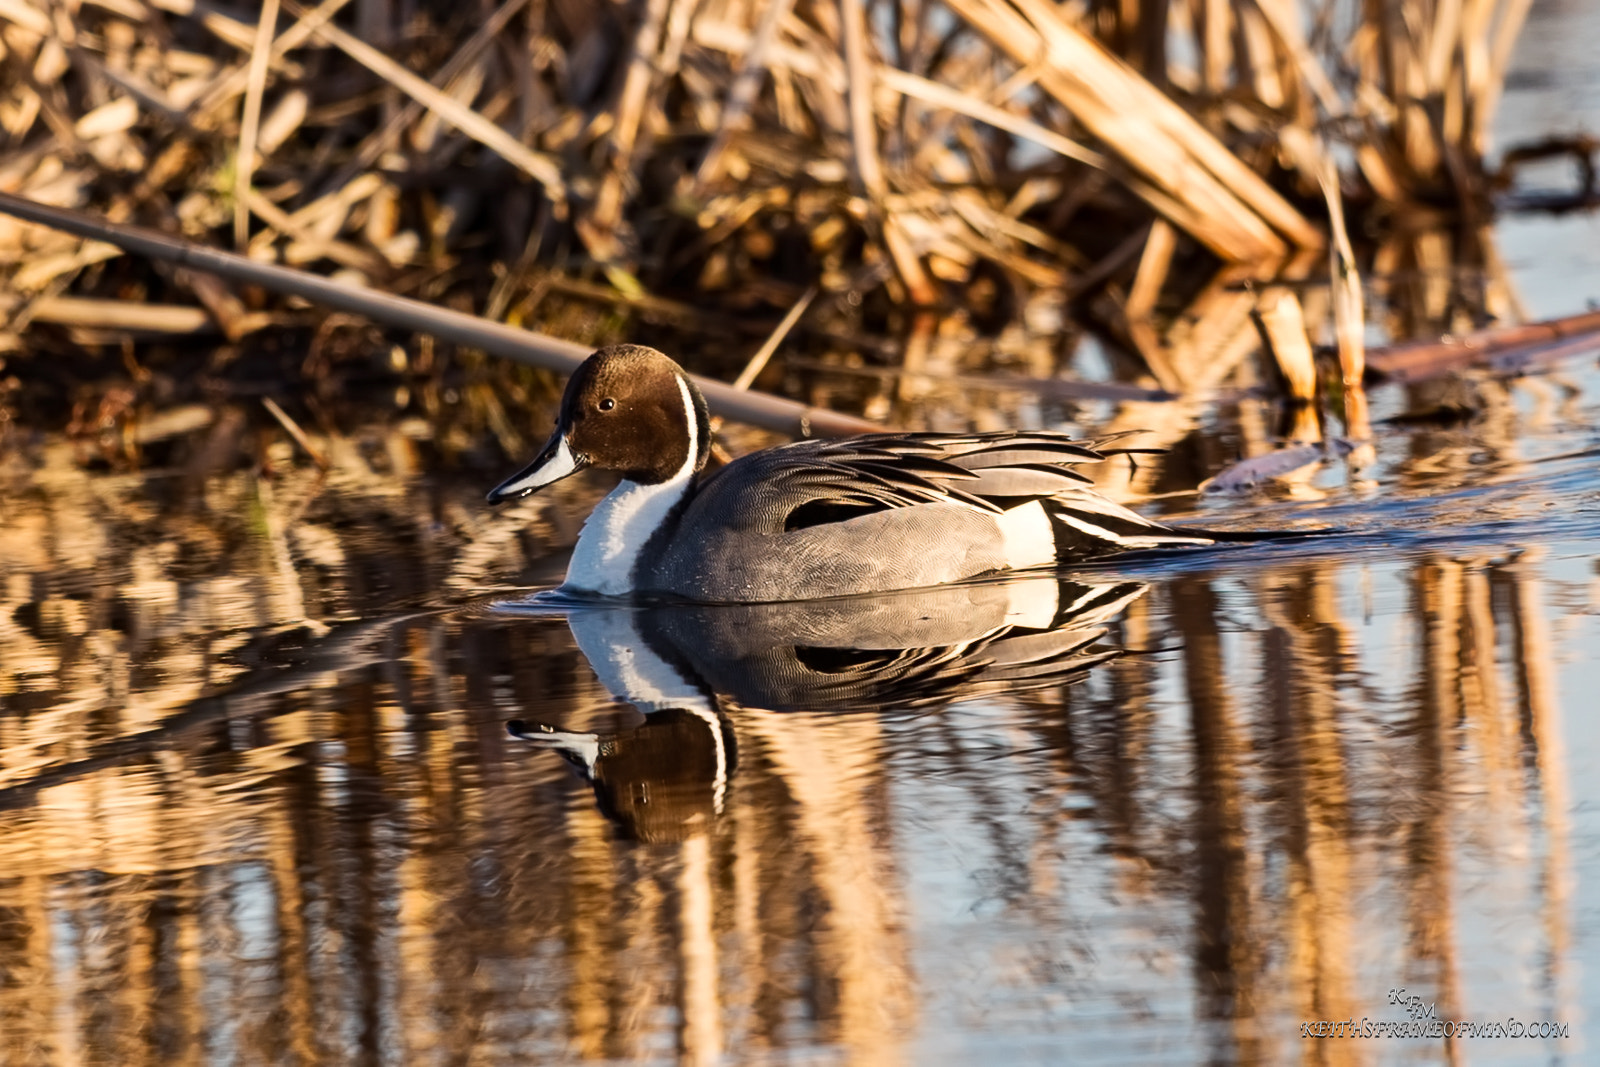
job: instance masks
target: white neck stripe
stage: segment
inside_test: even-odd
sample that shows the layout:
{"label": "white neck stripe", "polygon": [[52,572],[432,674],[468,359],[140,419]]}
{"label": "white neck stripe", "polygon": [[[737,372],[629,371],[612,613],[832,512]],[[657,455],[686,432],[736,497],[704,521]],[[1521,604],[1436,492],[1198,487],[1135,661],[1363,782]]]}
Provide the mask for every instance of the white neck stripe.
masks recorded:
{"label": "white neck stripe", "polygon": [[688,448],[685,463],[669,482],[694,475],[701,444],[699,439],[700,429],[698,413],[688,382],[681,376],[674,376],[684,406],[685,420],[688,438]]}
{"label": "white neck stripe", "polygon": [[703,721],[711,733],[714,748],[715,768],[713,784],[713,798],[714,812],[720,816],[723,810],[729,778],[728,754],[720,719],[712,706],[692,706],[684,705],[683,709]]}
{"label": "white neck stripe", "polygon": [[688,448],[682,467],[662,484],[646,485],[624,480],[596,508],[585,523],[570,561],[564,588],[614,596],[630,594],[636,587],[636,569],[641,549],[692,487],[700,449],[700,432],[697,411],[688,383],[680,376],[675,377],[684,407]]}

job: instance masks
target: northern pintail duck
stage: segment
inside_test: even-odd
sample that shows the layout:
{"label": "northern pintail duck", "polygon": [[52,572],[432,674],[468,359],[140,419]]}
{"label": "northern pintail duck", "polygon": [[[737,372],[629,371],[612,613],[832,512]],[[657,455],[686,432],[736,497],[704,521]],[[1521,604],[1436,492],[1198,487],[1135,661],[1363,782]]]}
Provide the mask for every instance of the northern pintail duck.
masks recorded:
{"label": "northern pintail duck", "polygon": [[890,433],[797,442],[745,455],[702,478],[711,443],[707,404],[688,375],[672,360],[650,347],[619,345],[597,350],[575,372],[565,388],[555,431],[532,463],[488,494],[490,504],[514,500],[589,467],[617,472],[623,479],[589,516],[574,548],[562,592],[617,597],[662,595],[702,602],[774,602],[930,587],[993,573],[1081,561],[1125,550],[1177,545],[1209,545],[1227,535],[1171,528],[1152,521],[1100,495],[1076,466],[1134,450],[1106,447],[1108,440],[1079,442],[1057,432]]}

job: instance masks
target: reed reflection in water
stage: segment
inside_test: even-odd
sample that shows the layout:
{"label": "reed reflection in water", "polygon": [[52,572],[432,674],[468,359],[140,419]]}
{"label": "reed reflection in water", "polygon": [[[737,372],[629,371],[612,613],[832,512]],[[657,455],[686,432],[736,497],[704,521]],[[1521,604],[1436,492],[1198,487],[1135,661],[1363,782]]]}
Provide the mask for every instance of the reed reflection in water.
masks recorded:
{"label": "reed reflection in water", "polygon": [[[330,542],[318,583],[287,587],[275,522],[218,541],[223,574],[186,572],[156,545],[120,556],[72,515],[70,495],[8,497],[0,588],[0,1050],[6,1063],[778,1061],[913,1062],[1073,1058],[1109,1062],[1451,1059],[1449,1042],[1303,1041],[1301,1021],[1405,1018],[1389,990],[1422,996],[1442,1018],[1568,1022],[1565,1041],[1474,1044],[1474,1057],[1582,1055],[1585,1004],[1572,892],[1577,868],[1592,865],[1591,740],[1561,717],[1560,694],[1592,689],[1591,546],[1213,555],[1081,583],[974,587],[956,602],[866,604],[858,612],[618,613],[568,621],[487,605],[340,621],[372,559],[407,559],[405,543]],[[647,651],[675,671],[677,689],[640,667]]]}

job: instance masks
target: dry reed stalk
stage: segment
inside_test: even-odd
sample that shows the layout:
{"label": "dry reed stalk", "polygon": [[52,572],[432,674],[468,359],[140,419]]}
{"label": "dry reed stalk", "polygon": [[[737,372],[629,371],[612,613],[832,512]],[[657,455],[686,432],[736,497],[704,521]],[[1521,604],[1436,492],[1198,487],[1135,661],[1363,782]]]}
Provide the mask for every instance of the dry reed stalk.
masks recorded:
{"label": "dry reed stalk", "polygon": [[1257,100],[1266,107],[1280,111],[1287,105],[1294,72],[1291,66],[1280,61],[1279,49],[1273,33],[1261,12],[1254,7],[1242,6],[1235,11],[1239,24],[1238,30],[1244,46],[1240,51],[1240,62],[1245,67]]}
{"label": "dry reed stalk", "polygon": [[[1347,436],[1358,441],[1368,441],[1371,436],[1367,399],[1364,390],[1365,364],[1365,314],[1361,280],[1345,224],[1342,195],[1337,167],[1327,155],[1319,177],[1328,206],[1332,239],[1329,245],[1329,269],[1332,286],[1334,318],[1342,378]],[[1366,466],[1365,462],[1352,462],[1352,466]]]}
{"label": "dry reed stalk", "polygon": [[250,60],[235,168],[234,195],[234,242],[236,248],[244,249],[249,237],[249,218],[248,197],[256,164],[257,139],[271,43],[274,38],[279,8],[279,0],[264,0],[260,15]]}
{"label": "dry reed stalk", "polygon": [[[936,103],[1034,140],[1071,158],[1099,162],[1099,156],[1030,122],[953,90],[879,64],[874,71],[883,86]],[[914,302],[930,303],[934,293],[917,260],[930,249],[922,242],[908,238],[921,227],[902,213],[884,225],[883,239]],[[842,88],[849,84],[842,69],[817,65],[813,54],[773,45],[767,67],[832,79]],[[739,55],[751,42],[738,28],[702,20],[695,27],[696,40],[703,45]],[[1037,285],[1059,284],[1060,272],[1009,256],[993,247],[979,244],[974,250],[988,258],[996,258]],[[1021,238],[1058,254],[1072,255],[1069,249],[1033,228],[1014,222],[1002,226]],[[879,182],[882,170],[873,162],[867,172],[871,181]],[[865,128],[857,119],[853,128],[858,133]],[[861,150],[876,156],[870,146]]]}
{"label": "dry reed stalk", "polygon": [[344,264],[371,273],[382,273],[383,264],[370,253],[336,240],[353,208],[379,193],[384,188],[384,181],[379,175],[369,172],[354,179],[343,187],[306,205],[290,215],[286,215],[274,205],[258,213],[272,228],[259,231],[251,241],[247,254],[254,258],[267,258],[275,239],[281,234],[293,240],[281,257],[290,264],[305,264],[326,256]]}
{"label": "dry reed stalk", "polygon": [[1168,200],[1182,204],[1187,211],[1174,220],[1226,260],[1239,261],[1280,257],[1286,248],[1273,226],[1301,247],[1321,247],[1321,235],[1283,199],[1184,112],[1115,57],[1038,0],[951,0],[951,6],[991,42],[1021,64],[1045,54],[1050,59],[1038,83],[1102,140],[1109,145]]}
{"label": "dry reed stalk", "polygon": [[281,235],[290,237],[293,253],[285,252],[284,258],[291,262],[306,263],[325,257],[339,264],[362,272],[371,278],[380,277],[385,271],[385,262],[369,251],[329,237],[313,233],[304,226],[299,218],[287,214],[260,194],[252,190],[247,194],[250,210],[269,227],[252,239],[248,253],[253,257],[266,257],[275,237]]}
{"label": "dry reed stalk", "polygon": [[123,253],[122,249],[110,243],[98,241],[90,241],[83,244],[73,252],[44,256],[23,263],[10,278],[11,287],[22,292],[33,292],[42,289],[54,279],[76,273],[86,267],[118,257]]}
{"label": "dry reed stalk", "polygon": [[[210,87],[197,87],[186,113],[198,124],[202,124],[235,97],[245,92],[249,78],[249,66],[247,62],[234,65],[215,77]],[[300,75],[286,63],[287,54],[308,40],[312,27],[331,18],[351,0],[325,0],[315,10],[300,19],[274,41],[268,60],[269,70]],[[200,4],[185,4],[180,1],[153,0],[152,7],[180,16],[191,16],[199,11],[199,22],[214,32],[221,24],[213,21],[213,12]],[[253,46],[255,33],[249,33],[249,40]],[[251,50],[247,47],[244,51],[248,57]]]}
{"label": "dry reed stalk", "polygon": [[[388,124],[368,140],[379,154],[392,149],[397,140],[400,129],[410,125],[410,145],[421,152],[430,153],[437,149],[443,123],[438,114],[418,108],[422,113],[414,118],[414,125],[396,123],[392,132],[387,132]],[[470,108],[483,90],[488,76],[487,66],[481,58],[466,65],[464,69],[442,80],[439,89],[461,106]],[[433,82],[441,82],[437,75]],[[404,114],[404,108],[396,114]],[[410,105],[417,106],[413,100]]]}
{"label": "dry reed stalk", "polygon": [[[272,54],[282,57],[307,42],[318,27],[339,12],[351,0],[325,0],[302,16],[272,44]],[[216,86],[194,110],[202,115],[236,96],[243,90],[243,72],[235,72],[221,78]],[[405,117],[405,122],[414,122],[422,112],[422,106],[414,101],[379,130],[378,144],[386,144],[395,132],[390,126],[397,126],[400,118]],[[364,168],[379,159],[376,152],[367,159],[357,152],[357,168]],[[459,73],[446,64],[445,81]],[[509,3],[525,3],[527,0],[509,0]],[[344,181],[355,177],[351,173]],[[494,25],[494,19],[490,19],[490,26]],[[479,38],[475,35],[470,44]]]}
{"label": "dry reed stalk", "polygon": [[1316,379],[1313,354],[1300,301],[1292,291],[1283,287],[1272,287],[1263,292],[1254,310],[1266,347],[1288,382],[1290,398],[1302,404],[1309,404],[1316,396]]}
{"label": "dry reed stalk", "polygon": [[159,412],[147,417],[140,418],[133,432],[135,443],[143,446],[187,435],[208,427],[215,421],[216,412],[211,405],[199,404],[189,404]]}
{"label": "dry reed stalk", "polygon": [[1182,379],[1171,363],[1156,332],[1152,318],[1160,292],[1167,279],[1176,247],[1177,232],[1166,220],[1158,219],[1150,227],[1133,281],[1130,286],[1124,308],[1129,334],[1136,348],[1163,389],[1174,392],[1182,389]]}
{"label": "dry reed stalk", "polygon": [[811,286],[794,304],[753,356],[732,384],[735,390],[748,390],[776,351],[818,294],[817,286]]}
{"label": "dry reed stalk", "polygon": [[53,31],[53,25],[47,14],[24,0],[0,0],[0,17],[11,23],[15,26],[39,37],[48,37]]}
{"label": "dry reed stalk", "polygon": [[919,252],[909,235],[912,217],[908,214],[891,213],[883,220],[881,237],[901,280],[907,288],[911,302],[924,307],[937,303],[937,291],[921,264]]}
{"label": "dry reed stalk", "polygon": [[[1021,296],[1052,288],[1096,294],[1170,389],[1211,380],[1214,352],[1227,365],[1242,335],[1234,301],[1216,297],[1194,328],[1161,339],[1150,320],[1166,275],[1188,266],[1191,250],[1161,247],[1182,232],[1269,282],[1272,259],[1289,245],[1316,247],[1322,235],[1258,173],[1285,159],[1310,190],[1324,153],[1308,130],[1349,138],[1369,192],[1388,198],[1443,191],[1476,197],[1481,132],[1527,3],[1522,0],[1450,0],[1368,5],[1353,37],[1340,41],[1328,14],[1284,0],[1151,0],[1059,7],[1037,0],[953,0],[954,20],[919,2],[870,16],[862,0],[645,0],[626,25],[581,5],[482,4],[485,18],[423,23],[385,59],[371,43],[391,38],[396,15],[385,2],[360,4],[355,24],[375,27],[367,42],[332,23],[346,0],[284,2],[293,19],[279,35],[259,4],[254,26],[203,0],[156,0],[168,23],[200,28],[196,53],[162,52],[140,44],[153,9],[127,0],[56,9],[3,0],[28,25],[7,27],[6,46],[34,76],[54,71],[65,89],[0,98],[0,124],[18,140],[43,125],[25,155],[0,162],[0,187],[36,190],[52,179],[31,174],[40,159],[63,148],[112,168],[117,158],[157,157],[187,141],[191,171],[213,143],[238,143],[232,202],[202,181],[153,176],[117,208],[131,212],[170,196],[190,232],[256,225],[251,251],[293,263],[324,259],[398,286],[455,290],[493,255],[459,242],[489,234],[507,251],[492,288],[493,307],[517,306],[548,286],[527,273],[573,237],[631,294],[656,286],[702,291],[787,306],[813,277],[834,288],[892,263],[891,275],[871,281],[892,304],[958,301],[973,278],[997,268]],[[750,250],[771,249],[781,226],[811,237],[805,276],[764,284]],[[468,138],[536,173],[543,190],[511,189],[512,210],[473,221],[498,179]],[[77,262],[36,255],[12,278],[36,285]],[[1054,152],[1020,166],[999,130]],[[386,84],[333,99],[357,70],[352,57]],[[1092,230],[1108,217],[1137,237],[1112,249]],[[1216,89],[1176,104],[1161,91],[1168,84]],[[699,202],[698,233],[685,235],[683,191]],[[1424,239],[1413,252],[1427,267],[1449,250]],[[491,54],[493,39],[510,31],[528,45]],[[1083,167],[1107,167],[1144,205]],[[1442,313],[1450,290],[1430,281],[1427,304]],[[75,197],[99,183],[68,165]],[[336,46],[310,60],[294,51],[315,40]],[[184,107],[187,129],[150,121]],[[1187,80],[1179,59],[1187,50],[1203,65]],[[1147,205],[1164,221],[1146,242]],[[1357,72],[1357,82],[1333,85],[1333,70]],[[438,140],[439,122],[472,128]],[[568,219],[560,205],[571,198],[587,207]],[[430,34],[436,27],[462,33],[463,44]],[[1113,306],[1131,273],[1128,303]]]}
{"label": "dry reed stalk", "polygon": [[950,87],[880,63],[875,74],[878,85],[901,94],[968,117],[1036,143],[1065,157],[1104,170],[1110,165],[1106,157],[1037,123]]}
{"label": "dry reed stalk", "polygon": [[1221,269],[1179,315],[1145,360],[1162,359],[1176,381],[1178,393],[1199,393],[1217,386],[1241,361],[1261,345],[1252,316],[1258,296],[1244,284],[1268,280],[1260,276],[1261,269],[1232,264]]}
{"label": "dry reed stalk", "polygon": [[1503,89],[1514,46],[1523,25],[1532,7],[1533,0],[1506,0],[1491,28],[1486,31],[1488,38],[1488,69],[1480,82],[1474,86],[1475,91],[1473,112],[1476,125],[1474,135],[1479,157],[1483,155],[1500,95]]}
{"label": "dry reed stalk", "polygon": [[1154,310],[1160,292],[1166,281],[1177,245],[1177,234],[1173,227],[1164,220],[1158,220],[1150,226],[1134,279],[1129,289],[1126,305],[1129,319],[1147,319]]}
{"label": "dry reed stalk", "polygon": [[1347,105],[1339,95],[1320,60],[1311,52],[1299,22],[1299,11],[1294,0],[1254,0],[1254,4],[1289,54],[1304,83],[1314,96],[1329,118],[1339,118],[1347,112]]}
{"label": "dry reed stalk", "polygon": [[541,278],[538,285],[552,292],[572,296],[608,307],[634,309],[652,318],[695,329],[714,329],[720,324],[714,315],[691,304],[641,292],[631,293],[621,291],[609,285],[558,275],[551,274]]}
{"label": "dry reed stalk", "polygon": [[1229,75],[1233,62],[1231,23],[1233,12],[1230,0],[1200,0],[1201,12],[1200,20],[1201,86],[1204,91],[1213,95],[1219,95],[1228,88]]}
{"label": "dry reed stalk", "polygon": [[866,21],[863,0],[839,0],[848,84],[848,104],[853,155],[854,176],[860,191],[875,199],[880,199],[888,189],[878,155],[876,119],[873,106],[873,68],[866,51]]}
{"label": "dry reed stalk", "polygon": [[720,176],[725,154],[733,137],[744,128],[766,72],[767,55],[777,36],[779,26],[792,5],[793,0],[767,0],[762,16],[750,40],[750,47],[744,52],[738,73],[729,89],[715,138],[703,157],[690,192],[691,197],[699,199],[706,187]]}
{"label": "dry reed stalk", "polygon": [[657,64],[657,68],[664,79],[670,79],[678,73],[685,44],[688,39],[692,24],[701,0],[672,0],[672,6],[667,22],[665,41],[661,49]]}
{"label": "dry reed stalk", "polygon": [[[314,27],[314,33],[460,130],[523,171],[542,185],[547,196],[557,205],[565,202],[565,184],[556,163],[547,156],[530,150],[499,127],[400,66],[373,47],[337,27],[330,22]],[[292,0],[282,0],[287,9],[299,17],[308,13]]]}
{"label": "dry reed stalk", "polygon": [[[945,228],[955,239],[968,245],[977,257],[994,259],[1017,274],[1042,287],[1058,287],[1067,283],[1070,277],[1065,271],[1036,262],[1010,250],[1008,244],[1026,245],[1045,253],[1054,261],[1072,264],[1082,260],[1075,249],[1038,228],[1018,220],[1003,210],[990,206],[975,189],[961,189],[950,193],[944,200],[970,231],[956,225],[954,219],[947,219]],[[981,240],[969,241],[970,234],[976,234]]]}
{"label": "dry reed stalk", "polygon": [[318,468],[324,471],[329,469],[329,462],[322,451],[318,449],[298,423],[291,417],[270,397],[262,397],[261,401],[263,406],[307,454]]}
{"label": "dry reed stalk", "polygon": [[128,330],[172,334],[186,334],[213,331],[217,326],[203,309],[185,306],[152,304],[140,302],[79,298],[58,296],[36,300],[31,307],[31,321],[61,325]]}
{"label": "dry reed stalk", "polygon": [[659,51],[662,28],[668,14],[669,0],[647,0],[641,21],[636,33],[616,109],[617,118],[610,138],[611,146],[609,163],[592,211],[585,221],[589,228],[580,230],[592,255],[602,261],[617,259],[622,250],[614,232],[622,221],[624,185],[632,177],[635,145]]}

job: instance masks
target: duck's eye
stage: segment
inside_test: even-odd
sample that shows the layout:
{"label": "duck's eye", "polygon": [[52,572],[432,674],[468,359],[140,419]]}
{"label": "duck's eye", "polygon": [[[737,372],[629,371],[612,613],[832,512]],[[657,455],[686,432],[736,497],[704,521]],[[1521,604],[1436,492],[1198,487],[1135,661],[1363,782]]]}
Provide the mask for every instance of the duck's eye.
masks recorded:
{"label": "duck's eye", "polygon": [[616,405],[616,401],[612,398],[607,397],[600,400],[597,406],[600,411],[610,411],[614,409]]}

